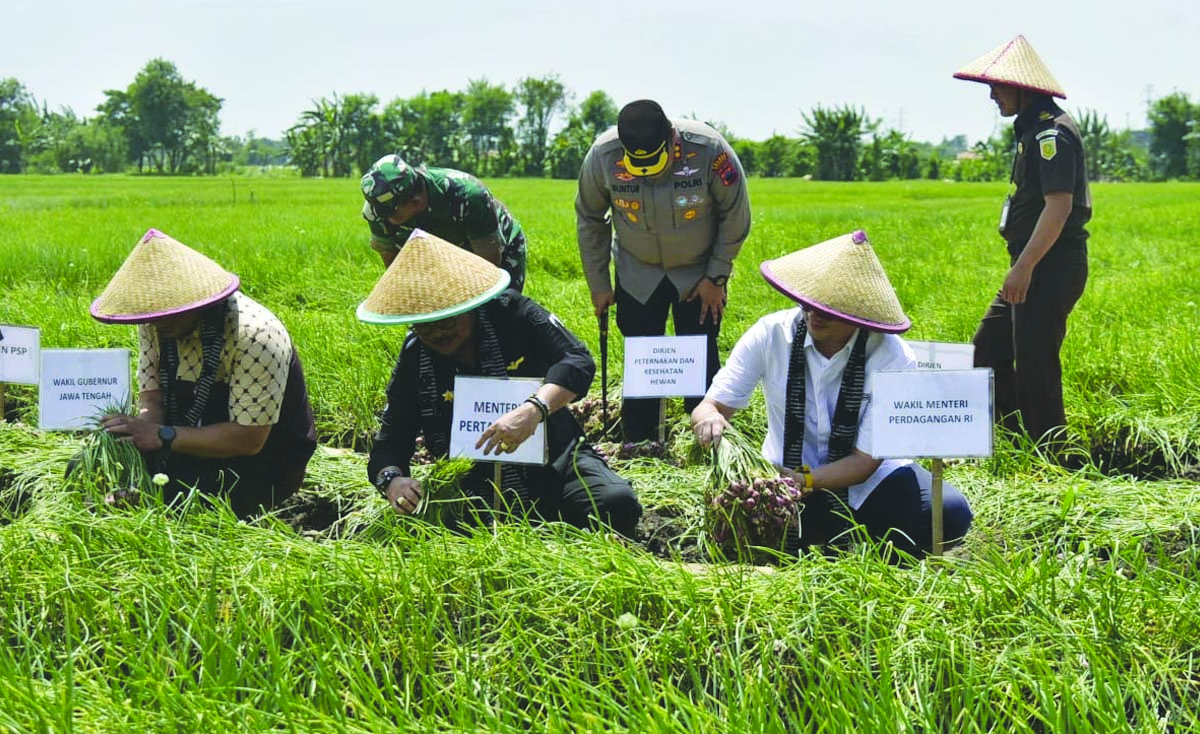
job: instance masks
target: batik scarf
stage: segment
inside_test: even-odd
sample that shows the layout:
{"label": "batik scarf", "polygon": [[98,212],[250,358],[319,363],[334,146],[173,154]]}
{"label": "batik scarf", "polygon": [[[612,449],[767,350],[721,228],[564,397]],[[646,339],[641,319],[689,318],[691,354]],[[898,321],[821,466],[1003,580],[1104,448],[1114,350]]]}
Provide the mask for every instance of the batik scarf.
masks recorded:
{"label": "batik scarf", "polygon": [[[419,353],[420,403],[426,446],[432,456],[448,456],[450,443],[447,427],[451,425],[452,402],[445,400],[437,385],[436,373],[431,351],[421,343]],[[476,353],[481,372],[485,377],[507,377],[506,363],[494,327],[485,309],[479,309],[475,312],[476,340]],[[528,504],[529,498],[527,469],[523,466],[506,463],[501,468],[501,481],[504,488],[513,490],[522,506]]]}
{"label": "batik scarf", "polygon": [[[859,418],[865,380],[866,344],[869,336],[866,330],[860,328],[843,374],[834,415],[829,443],[828,460],[831,463],[851,454],[857,438]],[[795,470],[801,466],[805,423],[806,389],[806,357],[804,349],[807,333],[807,325],[802,311],[796,318],[788,371],[786,394],[783,454],[784,466]],[[849,487],[830,490],[843,503],[847,503]]]}
{"label": "batik scarf", "polygon": [[225,345],[225,328],[229,301],[225,300],[203,311],[200,324],[202,364],[201,373],[197,381],[192,404],[183,415],[176,389],[178,380],[179,356],[177,339],[164,337],[160,343],[159,382],[164,401],[164,421],[165,425],[199,426],[209,401]]}

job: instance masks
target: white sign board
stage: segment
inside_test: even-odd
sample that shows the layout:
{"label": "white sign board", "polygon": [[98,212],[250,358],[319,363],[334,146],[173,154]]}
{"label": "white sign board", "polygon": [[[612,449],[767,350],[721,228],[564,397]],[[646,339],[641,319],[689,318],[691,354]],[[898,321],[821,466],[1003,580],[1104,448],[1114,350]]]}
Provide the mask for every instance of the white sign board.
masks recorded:
{"label": "white sign board", "polygon": [[878,458],[946,458],[991,456],[993,431],[992,370],[982,368],[963,370],[905,370],[876,372],[871,377],[872,425],[872,455]]}
{"label": "white sign board", "polygon": [[703,396],[706,391],[707,337],[703,335],[688,336],[626,337],[624,341],[625,356],[622,395],[626,398],[646,398],[679,396],[692,397]]}
{"label": "white sign board", "polygon": [[547,461],[545,423],[539,423],[532,435],[511,453],[485,455],[476,445],[486,428],[505,414],[520,406],[525,400],[536,392],[542,381],[530,378],[505,378],[456,376],[455,380],[453,413],[449,452],[451,457],[466,457],[482,461],[542,465]]}
{"label": "white sign board", "polygon": [[34,385],[38,384],[40,341],[40,330],[33,327],[20,327],[0,324],[0,383],[29,384]]}
{"label": "white sign board", "polygon": [[106,409],[126,406],[131,398],[130,353],[128,349],[47,349],[41,351],[41,368],[39,392],[39,427],[44,430],[81,430],[94,427],[96,419]]}
{"label": "white sign board", "polygon": [[917,360],[916,368],[924,370],[969,369],[974,367],[973,356],[974,344],[915,341],[905,340],[914,352]]}

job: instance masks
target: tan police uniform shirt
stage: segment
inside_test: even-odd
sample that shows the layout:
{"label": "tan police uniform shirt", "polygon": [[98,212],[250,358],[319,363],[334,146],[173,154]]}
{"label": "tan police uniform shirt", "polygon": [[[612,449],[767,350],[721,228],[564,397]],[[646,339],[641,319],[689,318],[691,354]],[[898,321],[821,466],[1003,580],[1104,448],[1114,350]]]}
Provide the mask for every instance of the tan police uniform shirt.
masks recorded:
{"label": "tan police uniform shirt", "polygon": [[671,120],[675,133],[669,165],[655,177],[636,177],[624,169],[624,150],[613,126],[594,142],[582,164],[575,207],[578,241],[585,276],[592,294],[613,291],[608,265],[614,258],[621,287],[644,304],[665,275],[685,298],[704,276],[728,276],[750,228],[750,208],[744,173],[735,152],[714,128],[693,120]]}

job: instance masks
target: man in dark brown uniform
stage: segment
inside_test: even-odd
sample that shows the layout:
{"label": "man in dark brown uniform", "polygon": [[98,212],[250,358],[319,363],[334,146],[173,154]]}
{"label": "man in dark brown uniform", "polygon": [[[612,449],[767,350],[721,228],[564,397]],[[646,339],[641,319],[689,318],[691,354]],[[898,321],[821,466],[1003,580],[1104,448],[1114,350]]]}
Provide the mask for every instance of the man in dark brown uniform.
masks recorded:
{"label": "man in dark brown uniform", "polygon": [[1084,290],[1088,274],[1086,225],[1092,212],[1083,145],[1076,123],[1054,103],[1054,97],[1065,98],[1065,93],[1023,36],[1019,36],[954,73],[954,77],[988,84],[1002,116],[1015,116],[1014,130],[1017,147],[1011,175],[1012,187],[1001,212],[1000,229],[1010,256],[1010,268],[996,299],[991,304],[974,336],[975,366],[994,369],[996,416],[1013,432],[1023,429],[1033,439],[1054,438],[1066,424],[1063,402],[1060,351],[1066,332],[1067,318]]}

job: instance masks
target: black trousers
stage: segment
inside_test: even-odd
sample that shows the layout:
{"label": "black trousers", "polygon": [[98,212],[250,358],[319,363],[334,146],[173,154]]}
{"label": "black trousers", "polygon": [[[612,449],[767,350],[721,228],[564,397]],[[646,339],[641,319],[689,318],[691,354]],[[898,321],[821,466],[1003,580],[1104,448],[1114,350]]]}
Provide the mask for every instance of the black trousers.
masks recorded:
{"label": "black trousers", "polygon": [[[158,452],[142,452],[142,459],[148,474],[165,473],[169,481],[161,488],[163,504],[171,505],[194,490],[208,496],[224,498],[239,519],[249,519],[273,508],[294,494],[301,485],[305,474],[304,465],[288,467],[284,461],[258,461],[253,457],[222,459],[208,459],[177,454],[164,457]],[[78,454],[70,460],[64,475],[69,478],[82,462]]]}
{"label": "black trousers", "polygon": [[[918,558],[923,557],[932,551],[932,491],[922,489],[915,473],[910,466],[904,466],[891,473],[877,486],[856,511],[841,503],[836,494],[828,491],[817,491],[805,499],[801,515],[798,542],[794,537],[788,550],[835,546],[844,541],[835,536],[848,528],[847,520],[862,526],[869,538],[877,542],[887,540],[896,549]],[[973,520],[973,513],[965,497],[957,488],[943,484],[943,546],[947,548],[958,544],[966,534]]]}
{"label": "black trousers", "polygon": [[282,461],[271,463],[252,456],[227,459],[211,459],[173,454],[163,469],[170,479],[163,489],[163,501],[169,504],[190,492],[193,487],[202,494],[224,498],[239,518],[248,519],[270,510],[294,494],[299,489],[304,477],[304,470],[286,466]]}
{"label": "black trousers", "polygon": [[[666,322],[668,311],[672,314],[676,336],[705,335],[707,339],[706,390],[720,367],[717,339],[720,331],[720,321],[713,322],[711,318],[704,324],[699,323],[703,304],[699,298],[684,302],[677,290],[668,278],[664,277],[646,303],[642,304],[622,288],[618,279],[615,293],[617,325],[624,336],[663,336],[666,332]],[[625,441],[637,442],[656,438],[659,424],[659,399],[626,399],[622,401],[621,423]],[[685,398],[684,409],[689,412],[701,401],[701,397]]]}
{"label": "black trousers", "polygon": [[[529,473],[529,520],[562,521],[579,528],[595,528],[602,523],[624,536],[632,538],[643,511],[630,482],[613,471],[586,440],[578,438],[564,451],[545,466],[533,467]],[[469,477],[467,493],[479,499],[473,510],[476,522],[489,523],[493,493],[489,486],[494,466],[491,462],[479,462]],[[469,520],[464,520],[465,525],[475,524]]]}
{"label": "black trousers", "polygon": [[1023,429],[1032,439],[1040,439],[1049,431],[1067,425],[1063,401],[1060,350],[1066,334],[1068,317],[1084,290],[1088,274],[1086,250],[1049,254],[1035,267],[1024,304],[1009,304],[997,296],[986,312],[973,338],[975,367],[991,367],[994,374],[996,420],[1014,433]]}

